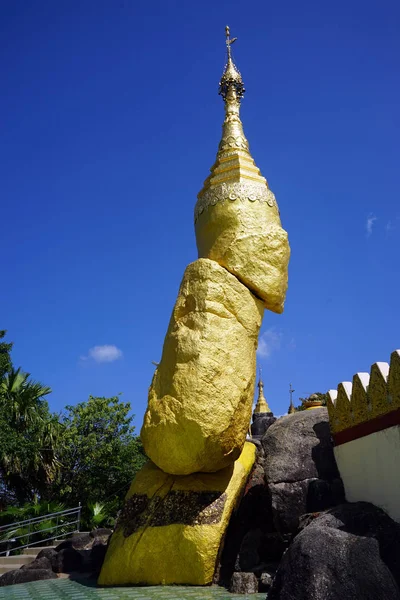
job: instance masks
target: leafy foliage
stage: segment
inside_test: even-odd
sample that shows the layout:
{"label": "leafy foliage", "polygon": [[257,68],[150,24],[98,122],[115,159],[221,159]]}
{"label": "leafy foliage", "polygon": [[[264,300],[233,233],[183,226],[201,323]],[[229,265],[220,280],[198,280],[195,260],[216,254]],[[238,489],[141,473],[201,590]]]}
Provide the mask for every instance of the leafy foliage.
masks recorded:
{"label": "leafy foliage", "polygon": [[[11,368],[12,364],[10,355],[13,345],[12,343],[8,343],[0,341],[0,382],[4,376]],[[0,330],[0,340],[4,339],[7,332],[4,330]]]}
{"label": "leafy foliage", "polygon": [[60,474],[58,489],[59,496],[71,506],[80,501],[84,507],[92,501],[103,503],[113,498],[123,498],[134,476],[144,463],[146,459],[140,440],[134,435],[133,417],[129,416],[130,404],[122,402],[118,396],[110,398],[90,396],[88,401],[72,406],[66,406],[67,412],[62,421],[64,429],[61,457],[62,468]]}
{"label": "leafy foliage", "polygon": [[35,495],[43,496],[47,487],[51,484],[57,472],[58,464],[56,450],[60,427],[58,421],[49,411],[48,404],[43,398],[51,392],[50,388],[30,379],[28,374],[11,367],[0,382],[0,471],[3,482],[18,502],[33,499]]}
{"label": "leafy foliage", "polygon": [[[39,542],[53,536],[61,537],[65,534],[76,530],[76,515],[57,515],[36,523],[22,524],[5,532],[0,535],[0,543],[9,540],[17,538],[12,545],[13,551],[23,545],[32,542]],[[53,502],[42,502],[35,496],[33,503],[26,503],[21,506],[12,506],[8,508],[0,513],[0,524],[5,525],[25,521],[32,518],[45,516],[51,513],[56,513],[64,510],[65,506],[59,503]]]}
{"label": "leafy foliage", "polygon": [[[47,506],[47,513],[57,510],[50,502],[62,502],[65,506],[74,507],[81,503],[83,523],[87,528],[103,525],[112,525],[127,490],[136,473],[146,460],[141,442],[134,432],[133,417],[130,413],[130,404],[122,402],[118,396],[110,398],[89,397],[88,401],[66,407],[66,412],[62,416],[51,413],[46,398],[51,392],[50,388],[31,379],[29,374],[12,366],[10,355],[12,345],[0,341],[0,508],[8,508],[0,513],[0,522],[18,521],[40,514],[41,506]],[[6,331],[0,331],[0,340],[4,337]]]}

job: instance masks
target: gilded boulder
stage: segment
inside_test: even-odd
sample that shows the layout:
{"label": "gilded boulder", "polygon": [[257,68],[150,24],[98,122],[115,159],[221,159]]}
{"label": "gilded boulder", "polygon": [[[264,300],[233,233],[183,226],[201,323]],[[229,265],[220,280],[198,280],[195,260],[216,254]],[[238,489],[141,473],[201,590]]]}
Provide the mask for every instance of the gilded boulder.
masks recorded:
{"label": "gilded boulder", "polygon": [[166,474],[149,461],[136,476],[127,495],[124,506],[119,516],[116,529],[111,538],[98,583],[102,585],[162,585],[175,584],[206,585],[212,583],[218,558],[230,517],[241,496],[255,460],[255,446],[247,442],[238,460],[218,473],[200,473],[184,476],[175,476]]}
{"label": "gilded boulder", "polygon": [[159,468],[168,473],[182,475],[198,472],[215,472],[234,462],[240,455],[250,423],[254,390],[257,340],[264,310],[263,303],[231,274],[217,263],[207,259],[200,259],[187,266],[165,338],[161,361],[155,372],[149,392],[148,405],[141,434],[146,453]]}
{"label": "gilded boulder", "polygon": [[198,216],[195,227],[199,257],[206,257],[216,261],[234,275],[255,294],[263,300],[266,308],[277,313],[282,313],[288,284],[288,265],[290,254],[287,232],[281,227],[279,214],[274,195],[266,188],[263,192],[266,197],[252,201],[239,195],[232,201],[228,198],[210,205]]}

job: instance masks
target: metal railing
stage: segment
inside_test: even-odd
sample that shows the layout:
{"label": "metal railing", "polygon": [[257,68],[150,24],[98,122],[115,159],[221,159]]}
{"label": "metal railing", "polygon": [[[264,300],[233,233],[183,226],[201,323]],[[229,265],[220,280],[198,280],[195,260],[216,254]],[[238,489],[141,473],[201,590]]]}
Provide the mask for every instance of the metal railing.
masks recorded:
{"label": "metal railing", "polygon": [[[64,535],[79,532],[81,513],[81,506],[80,503],[78,507],[48,514],[18,522],[11,523],[0,527],[0,551],[0,556],[9,556],[10,552],[20,550],[57,539],[60,534]],[[55,522],[48,527],[40,528],[40,524],[47,522],[45,521]],[[46,533],[56,533],[56,534],[45,538],[41,537]],[[41,538],[30,542],[31,538],[39,535]],[[5,550],[1,549],[5,545],[7,546]]]}

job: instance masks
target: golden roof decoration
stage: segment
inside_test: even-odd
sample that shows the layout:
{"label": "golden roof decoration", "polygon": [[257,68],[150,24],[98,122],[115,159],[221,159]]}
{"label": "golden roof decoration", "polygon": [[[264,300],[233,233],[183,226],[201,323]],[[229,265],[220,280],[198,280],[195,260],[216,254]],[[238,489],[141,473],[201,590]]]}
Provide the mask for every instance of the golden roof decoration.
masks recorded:
{"label": "golden roof decoration", "polygon": [[400,350],[398,349],[391,353],[390,362],[377,362],[372,365],[369,372],[359,372],[354,375],[352,381],[346,381],[339,383],[337,390],[329,390],[327,403],[331,432],[336,434],[355,426],[360,425],[400,409]]}
{"label": "golden roof decoration", "polygon": [[228,94],[231,87],[233,87],[239,100],[243,97],[245,90],[242,78],[240,73],[233,61],[231,51],[231,46],[238,38],[230,38],[230,29],[227,25],[225,29],[226,34],[227,60],[223,74],[219,84],[219,93],[223,98],[225,102]]}
{"label": "golden roof decoration", "polygon": [[254,410],[254,413],[270,413],[272,412],[268,404],[263,392],[264,386],[263,382],[261,378],[261,371],[260,369],[260,374],[259,381],[257,385],[259,389],[258,399],[257,402],[256,406]]}

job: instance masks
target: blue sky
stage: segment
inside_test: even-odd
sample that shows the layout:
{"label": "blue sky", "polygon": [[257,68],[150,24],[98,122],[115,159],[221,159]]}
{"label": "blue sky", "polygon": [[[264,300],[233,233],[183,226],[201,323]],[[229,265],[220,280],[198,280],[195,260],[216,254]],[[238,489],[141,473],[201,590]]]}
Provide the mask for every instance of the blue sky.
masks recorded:
{"label": "blue sky", "polygon": [[216,91],[224,63],[224,28],[227,23],[238,40],[233,50],[247,90],[241,113],[253,157],[275,193],[292,248],[285,314],[265,313],[258,361],[263,370],[266,395],[275,414],[287,412],[289,382],[295,389],[294,399],[318,391],[325,391],[379,360],[388,361],[391,351],[400,346],[399,293],[399,261],[400,207],[399,203],[400,107],[400,5],[397,0],[284,1],[137,2],[133,0],[2,0],[0,8],[0,65],[2,74],[0,167],[2,272],[0,324],[14,343],[13,361],[53,389],[49,406],[56,411],[94,395],[119,394],[131,402],[139,429],[154,368],[151,361],[158,361],[171,311],[185,266],[197,258],[193,225],[193,205],[216,155],[223,117],[223,103]]}

